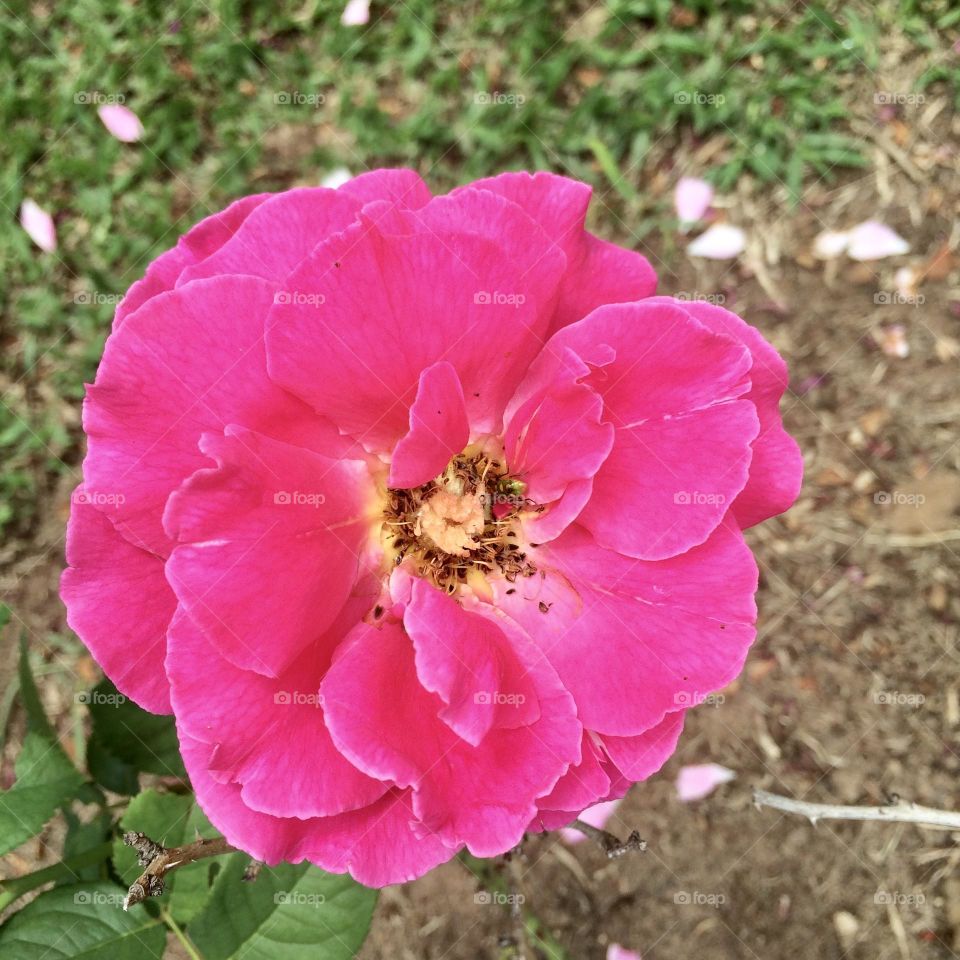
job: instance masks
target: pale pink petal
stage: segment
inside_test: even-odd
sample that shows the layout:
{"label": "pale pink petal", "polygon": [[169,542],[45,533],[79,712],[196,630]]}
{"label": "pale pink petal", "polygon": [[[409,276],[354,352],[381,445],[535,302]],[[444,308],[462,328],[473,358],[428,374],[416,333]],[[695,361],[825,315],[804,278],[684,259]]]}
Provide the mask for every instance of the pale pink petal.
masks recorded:
{"label": "pale pink petal", "polygon": [[850,231],[840,231],[826,230],[818,234],[813,243],[813,253],[816,258],[824,260],[833,259],[840,256],[847,248],[850,242]]}
{"label": "pale pink petal", "polygon": [[690,243],[687,248],[687,252],[690,256],[711,259],[722,260],[733,259],[744,251],[746,244],[746,237],[744,232],[741,228],[725,223],[719,223],[712,226]]}
{"label": "pale pink petal", "polygon": [[678,219],[683,227],[703,219],[712,202],[714,194],[713,187],[707,182],[699,178],[687,177],[681,177],[676,186],[674,196],[674,204]]}
{"label": "pale pink petal", "polygon": [[640,953],[625,948],[618,944],[610,944],[607,953],[606,960],[642,960]]}
{"label": "pale pink petal", "polygon": [[[596,804],[582,811],[577,818],[590,825],[603,830],[610,819],[615,813],[621,802],[619,799]],[[581,842],[586,838],[584,834],[573,828],[566,828],[560,831],[562,838],[567,842],[573,844]]]}
{"label": "pale pink petal", "polygon": [[330,171],[321,181],[321,186],[330,189],[336,189],[342,186],[351,180],[353,176],[351,172],[345,167],[337,167]]}
{"label": "pale pink petal", "polygon": [[850,231],[850,241],[847,253],[852,259],[860,261],[870,261],[909,253],[909,244],[891,228],[877,221],[870,220],[859,224]]}
{"label": "pale pink petal", "polygon": [[690,765],[682,767],[679,772],[676,783],[678,797],[683,803],[702,799],[711,793],[719,786],[735,779],[737,773],[718,764],[710,763],[699,765]]}
{"label": "pale pink petal", "polygon": [[23,228],[37,246],[45,252],[54,252],[57,247],[56,229],[52,217],[32,199],[28,198],[22,201],[20,212],[20,223]]}
{"label": "pale pink petal", "polygon": [[136,142],[142,138],[144,131],[143,125],[137,115],[127,107],[121,104],[106,104],[98,107],[98,115],[109,133],[117,139],[126,143]]}
{"label": "pale pink petal", "polygon": [[344,9],[341,15],[341,24],[345,26],[359,26],[368,23],[370,14],[369,10],[370,0],[349,0]]}

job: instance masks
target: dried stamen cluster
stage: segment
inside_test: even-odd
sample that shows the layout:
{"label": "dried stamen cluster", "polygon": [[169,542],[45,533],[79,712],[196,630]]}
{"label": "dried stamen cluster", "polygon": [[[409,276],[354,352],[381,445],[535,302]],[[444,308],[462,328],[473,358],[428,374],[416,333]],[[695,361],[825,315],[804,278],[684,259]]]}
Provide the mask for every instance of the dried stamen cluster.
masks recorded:
{"label": "dried stamen cluster", "polygon": [[508,476],[502,462],[483,452],[456,455],[441,476],[417,488],[388,490],[384,520],[385,540],[397,566],[408,558],[413,561],[416,573],[452,595],[463,584],[470,582],[473,570],[485,576],[502,576],[510,582],[536,574],[536,568],[523,550],[515,529],[518,510],[522,507],[537,509],[537,505],[523,498],[525,487],[521,480]]}

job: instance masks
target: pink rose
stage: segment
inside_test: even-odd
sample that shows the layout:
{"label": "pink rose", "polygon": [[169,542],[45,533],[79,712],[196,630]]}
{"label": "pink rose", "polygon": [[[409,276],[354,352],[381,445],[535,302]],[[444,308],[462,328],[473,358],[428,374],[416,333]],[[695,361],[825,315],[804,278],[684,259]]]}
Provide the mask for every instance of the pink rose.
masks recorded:
{"label": "pink rose", "polygon": [[88,442],[83,486],[73,498],[62,592],[72,625],[121,691],[150,711],[175,714],[185,762],[202,808],[230,842],[267,862],[308,860],[376,887],[417,877],[465,847],[483,857],[515,846],[526,830],[558,827],[655,772],[673,752],[687,708],[737,676],[754,635],[757,568],[740,530],[786,509],[798,493],[802,460],[777,411],[788,378],[784,362],[755,329],[721,307],[654,296],[655,277],[645,258],[584,231],[589,187],[551,174],[507,173],[434,198],[413,171],[382,169],[342,185],[247,197],[191,229],[123,298],[83,413]]}

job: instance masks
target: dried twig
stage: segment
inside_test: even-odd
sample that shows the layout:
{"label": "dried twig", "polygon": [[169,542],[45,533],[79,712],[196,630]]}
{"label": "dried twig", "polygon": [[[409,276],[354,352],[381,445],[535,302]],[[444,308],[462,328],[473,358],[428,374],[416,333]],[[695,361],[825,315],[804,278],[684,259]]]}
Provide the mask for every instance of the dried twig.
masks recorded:
{"label": "dried twig", "polygon": [[646,850],[646,841],[642,839],[637,831],[632,831],[625,842],[610,833],[578,819],[571,822],[570,827],[577,830],[596,842],[605,853],[609,859],[617,859],[631,852],[642,852]]}
{"label": "dried twig", "polygon": [[752,796],[756,807],[767,807],[807,817],[813,824],[822,819],[835,819],[865,821],[881,821],[911,823],[960,831],[960,812],[946,811],[898,801],[887,806],[848,806],[816,803],[798,800],[757,789]]}
{"label": "dried twig", "polygon": [[140,832],[128,832],[123,835],[123,842],[138,852],[138,863],[146,869],[129,888],[123,904],[124,911],[152,896],[159,896],[163,893],[165,877],[174,870],[186,864],[210,857],[236,852],[236,848],[222,838],[200,839],[180,847],[166,848]]}

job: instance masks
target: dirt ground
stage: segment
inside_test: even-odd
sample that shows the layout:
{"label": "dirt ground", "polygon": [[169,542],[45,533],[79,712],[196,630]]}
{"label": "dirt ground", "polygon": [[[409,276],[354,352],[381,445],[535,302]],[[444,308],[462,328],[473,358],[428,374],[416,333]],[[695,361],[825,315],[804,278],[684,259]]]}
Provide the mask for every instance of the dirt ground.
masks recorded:
{"label": "dirt ground", "polygon": [[[723,693],[723,702],[692,711],[677,754],[654,780],[634,788],[609,826],[623,836],[635,827],[648,840],[648,852],[610,863],[589,842],[570,847],[555,835],[528,839],[520,864],[525,905],[571,960],[602,960],[611,941],[639,951],[646,960],[693,957],[897,960],[940,960],[960,954],[960,835],[905,825],[810,822],[752,806],[754,786],[826,803],[883,803],[893,795],[935,807],[957,809],[960,763],[960,303],[955,152],[919,168],[878,147],[874,167],[836,189],[813,188],[793,212],[771,198],[745,192],[731,196],[726,214],[749,231],[752,247],[737,265],[690,261],[669,237],[651,240],[663,293],[715,298],[759,326],[790,362],[793,386],[782,404],[787,422],[805,452],[806,476],[800,500],[788,515],[750,533],[761,567],[759,636],[741,679]],[[362,958],[497,959],[511,922],[503,907],[477,903],[478,880],[456,860],[416,882],[383,893]],[[57,591],[68,489],[52,501],[41,529],[30,547],[7,544],[4,592],[14,587],[14,605],[33,637],[64,629]],[[852,225],[875,214],[911,242],[910,256],[868,264],[816,262],[809,250],[820,229]],[[673,782],[681,765],[710,761],[735,769],[737,779],[696,804],[679,803]],[[922,274],[915,302],[895,302],[894,269],[914,264]],[[87,672],[91,663],[68,645],[51,647],[50,664]],[[623,243],[631,239],[597,199],[595,229]],[[66,700],[49,684],[49,706],[67,711]],[[893,356],[898,324],[910,354]],[[936,141],[949,142],[957,133],[942,120]],[[0,670],[12,667],[12,651],[1,657]],[[928,156],[912,142],[910,156]],[[5,777],[14,747],[5,750]]]}

